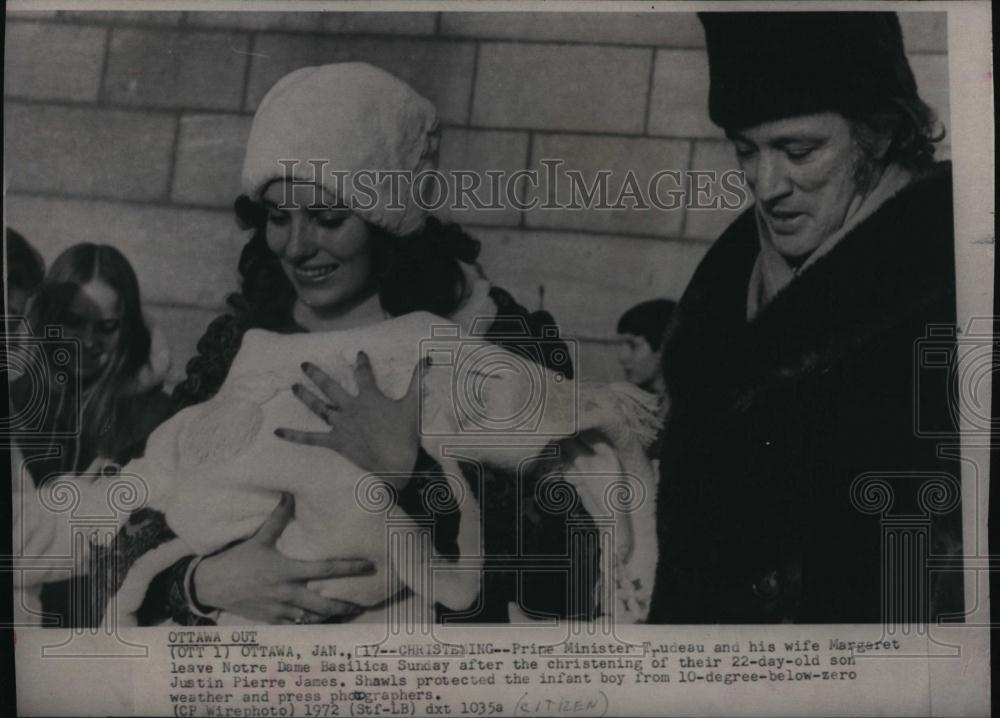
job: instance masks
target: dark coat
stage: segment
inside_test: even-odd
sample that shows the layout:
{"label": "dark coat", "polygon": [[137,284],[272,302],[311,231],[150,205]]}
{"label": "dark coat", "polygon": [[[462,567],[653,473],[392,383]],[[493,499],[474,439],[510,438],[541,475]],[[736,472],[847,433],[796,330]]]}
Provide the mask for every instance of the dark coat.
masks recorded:
{"label": "dark coat", "polygon": [[[678,306],[665,342],[665,373],[672,403],[661,455],[658,524],[660,556],[650,618],[655,623],[876,622],[883,618],[881,589],[884,518],[911,512],[917,515],[908,531],[929,531],[932,553],[955,555],[962,551],[957,462],[938,458],[938,440],[916,436],[914,406],[919,397],[921,419],[952,427],[947,372],[914,371],[915,353],[930,324],[955,325],[951,166],[942,163],[885,203],[747,322],[746,313],[749,278],[759,249],[753,207],[737,219],[706,254]],[[961,575],[934,574],[930,588],[906,590],[932,600],[908,604],[891,615],[900,621],[926,618],[929,602],[935,613],[962,608]],[[925,472],[937,472],[955,496],[950,510],[929,515],[918,496],[929,480]],[[851,482],[869,472],[884,472],[894,503],[879,514],[861,510],[879,494]]]}

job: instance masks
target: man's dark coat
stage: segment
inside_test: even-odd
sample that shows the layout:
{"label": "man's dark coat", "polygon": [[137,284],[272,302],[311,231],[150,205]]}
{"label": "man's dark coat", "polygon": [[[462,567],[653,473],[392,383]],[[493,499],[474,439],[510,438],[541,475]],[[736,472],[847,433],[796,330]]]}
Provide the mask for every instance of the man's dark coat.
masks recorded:
{"label": "man's dark coat", "polygon": [[[893,568],[883,583],[884,554],[909,567],[928,567],[920,552],[954,556],[962,551],[958,461],[939,456],[941,440],[918,436],[917,428],[954,431],[949,372],[938,367],[914,369],[930,325],[955,326],[951,165],[941,163],[884,204],[791,283],[748,323],[746,317],[749,278],[759,249],[753,207],[737,219],[705,255],[677,309],[664,346],[665,369],[672,405],[661,457],[658,521],[660,556],[650,618],[652,623],[867,622],[922,619],[962,607],[961,574],[930,572],[903,580]],[[932,338],[932,348],[954,349],[954,339]],[[883,596],[894,608],[883,610]]]}

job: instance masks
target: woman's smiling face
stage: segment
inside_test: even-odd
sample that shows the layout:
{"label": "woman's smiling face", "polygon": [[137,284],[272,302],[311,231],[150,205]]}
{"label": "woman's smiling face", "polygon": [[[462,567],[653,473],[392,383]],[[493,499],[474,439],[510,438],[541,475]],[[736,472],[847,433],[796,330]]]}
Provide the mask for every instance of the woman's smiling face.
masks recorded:
{"label": "woman's smiling face", "polygon": [[[300,302],[317,312],[332,310],[358,297],[372,286],[374,267],[373,243],[368,225],[356,214],[321,195],[322,189],[313,185],[274,181],[265,190],[260,199],[267,210],[266,239],[268,246],[279,259],[284,272],[292,284]],[[321,205],[315,202],[322,197]]]}

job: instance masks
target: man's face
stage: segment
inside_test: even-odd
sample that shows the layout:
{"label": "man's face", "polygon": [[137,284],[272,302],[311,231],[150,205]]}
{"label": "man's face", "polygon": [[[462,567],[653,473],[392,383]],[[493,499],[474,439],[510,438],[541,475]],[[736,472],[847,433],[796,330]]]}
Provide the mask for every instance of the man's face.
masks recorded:
{"label": "man's face", "polygon": [[748,184],[757,201],[760,214],[775,248],[789,260],[803,260],[843,225],[849,206],[860,192],[856,177],[861,155],[853,140],[848,122],[837,113],[823,113],[782,119],[728,133],[736,148],[737,155]]}

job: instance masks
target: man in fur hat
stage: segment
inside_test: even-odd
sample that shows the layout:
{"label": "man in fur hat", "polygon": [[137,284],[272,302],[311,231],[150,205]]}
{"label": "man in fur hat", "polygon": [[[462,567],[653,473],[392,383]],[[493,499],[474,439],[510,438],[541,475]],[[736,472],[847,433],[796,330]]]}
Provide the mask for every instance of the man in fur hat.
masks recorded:
{"label": "man in fur hat", "polygon": [[[658,528],[661,553],[649,622],[714,623],[923,621],[963,607],[961,574],[928,571],[927,556],[955,556],[962,552],[958,462],[939,457],[937,440],[918,437],[913,407],[953,428],[947,384],[914,369],[918,343],[932,325],[955,326],[951,165],[933,162],[934,144],[942,135],[931,111],[918,95],[895,13],[703,13],[710,66],[709,114],[733,142],[755,204],[734,221],[704,257],[681,301],[663,353],[671,410],[662,451]],[[895,556],[888,520],[906,514],[916,517],[910,529],[915,553]]]}

